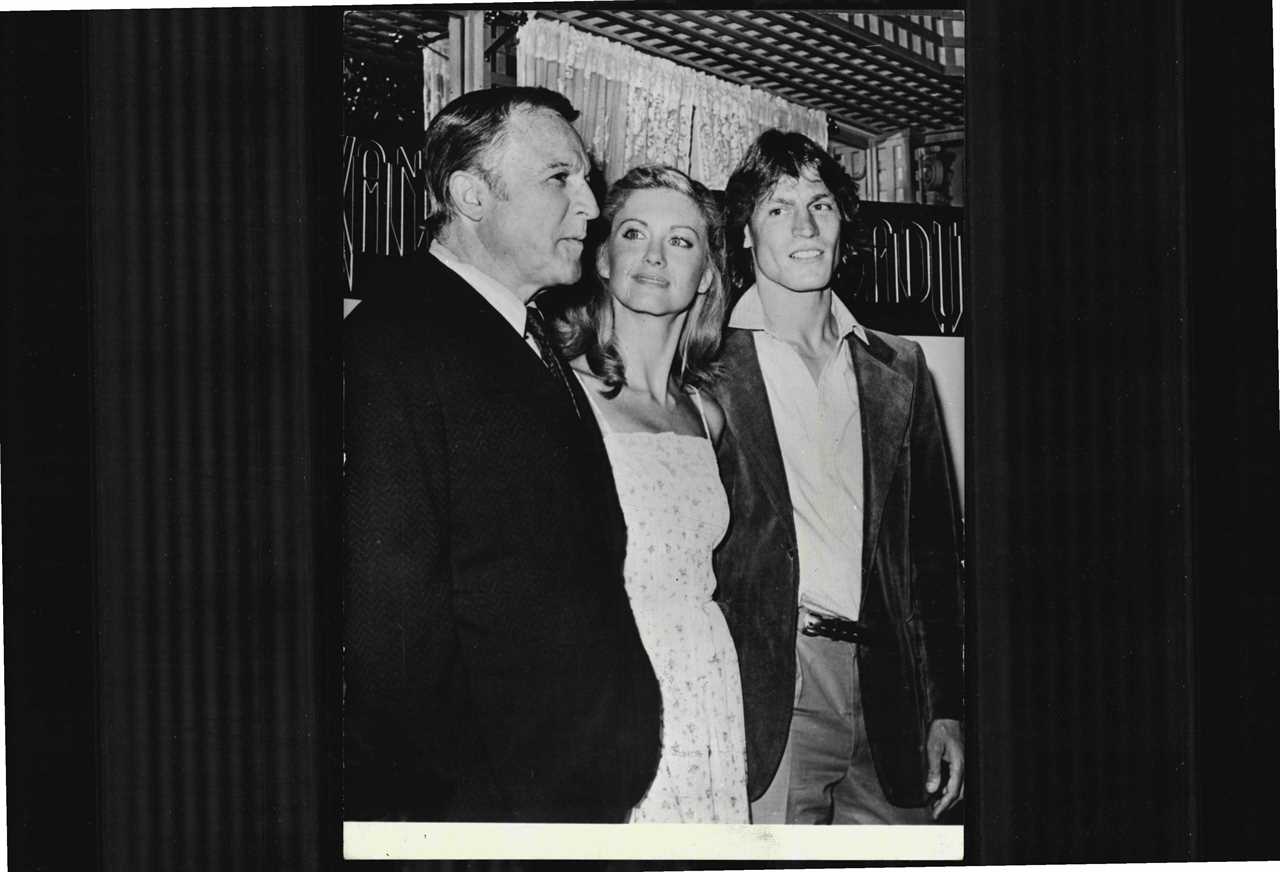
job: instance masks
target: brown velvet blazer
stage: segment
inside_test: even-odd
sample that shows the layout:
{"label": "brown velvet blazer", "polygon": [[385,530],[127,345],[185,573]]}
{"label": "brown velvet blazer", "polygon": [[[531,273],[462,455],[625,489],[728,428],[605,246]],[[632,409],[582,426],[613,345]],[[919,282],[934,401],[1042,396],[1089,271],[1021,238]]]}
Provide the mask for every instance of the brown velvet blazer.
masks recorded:
{"label": "brown velvet blazer", "polygon": [[[859,662],[864,716],[878,776],[888,799],[900,807],[925,805],[925,742],[929,723],[938,718],[963,718],[963,590],[955,493],[936,393],[919,344],[868,329],[869,344],[854,338],[849,343],[859,388],[864,448],[864,561],[860,621],[886,636],[887,645],[861,648]],[[730,328],[725,336],[725,376],[716,394],[726,416],[726,430],[717,453],[732,512],[731,528],[715,554],[719,601],[738,649],[744,695],[749,791],[752,800],[763,794],[777,769],[789,731],[794,695],[799,572],[792,506],[771,410],[751,331]]]}

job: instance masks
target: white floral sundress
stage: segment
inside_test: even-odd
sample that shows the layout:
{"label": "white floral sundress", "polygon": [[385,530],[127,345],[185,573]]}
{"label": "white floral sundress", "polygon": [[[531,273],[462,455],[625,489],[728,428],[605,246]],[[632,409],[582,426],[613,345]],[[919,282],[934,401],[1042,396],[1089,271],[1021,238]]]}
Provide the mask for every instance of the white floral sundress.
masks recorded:
{"label": "white floral sundress", "polygon": [[[708,437],[672,433],[614,432],[608,427],[588,387],[587,391],[603,434],[627,528],[625,584],[639,631],[657,677],[662,697],[662,749],[658,771],[648,791],[630,815],[630,822],[747,823],[749,818],[746,782],[742,691],[736,651],[722,612],[711,599],[716,585],[711,554],[728,529],[729,507],[719,476],[714,448]],[[694,395],[701,413],[702,397]]]}

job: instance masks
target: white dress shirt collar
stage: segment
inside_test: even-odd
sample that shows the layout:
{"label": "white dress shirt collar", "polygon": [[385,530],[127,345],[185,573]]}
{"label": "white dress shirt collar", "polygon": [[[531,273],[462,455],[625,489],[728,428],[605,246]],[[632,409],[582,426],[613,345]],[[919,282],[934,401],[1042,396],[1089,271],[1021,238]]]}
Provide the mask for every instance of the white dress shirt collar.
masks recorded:
{"label": "white dress shirt collar", "polygon": [[462,262],[448,249],[439,242],[433,239],[428,252],[473,287],[511,326],[522,338],[526,335],[526,305],[511,290],[476,266]]}
{"label": "white dress shirt collar", "polygon": [[[754,331],[764,331],[776,336],[769,323],[756,285],[752,285],[742,296],[732,310],[729,327]],[[844,339],[851,332],[865,344],[869,345],[869,339],[866,331],[836,294],[831,293],[831,310],[835,318],[839,335]]]}

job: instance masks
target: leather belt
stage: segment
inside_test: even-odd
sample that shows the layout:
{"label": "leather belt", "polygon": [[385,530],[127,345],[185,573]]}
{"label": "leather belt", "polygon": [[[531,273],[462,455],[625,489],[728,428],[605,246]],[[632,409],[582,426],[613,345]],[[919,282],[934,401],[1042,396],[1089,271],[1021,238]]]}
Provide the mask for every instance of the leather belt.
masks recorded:
{"label": "leather belt", "polygon": [[808,636],[820,636],[834,640],[872,647],[882,646],[887,641],[883,633],[872,629],[859,622],[836,617],[824,616],[802,608],[801,613],[801,632]]}

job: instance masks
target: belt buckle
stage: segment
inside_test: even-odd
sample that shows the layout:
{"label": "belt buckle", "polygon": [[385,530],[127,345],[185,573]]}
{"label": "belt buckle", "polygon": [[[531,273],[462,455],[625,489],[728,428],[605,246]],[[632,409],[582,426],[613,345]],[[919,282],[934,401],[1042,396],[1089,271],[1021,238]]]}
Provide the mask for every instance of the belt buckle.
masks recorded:
{"label": "belt buckle", "polygon": [[865,645],[870,643],[869,635],[864,627],[853,621],[833,616],[827,616],[804,609],[805,619],[801,632],[808,636],[820,636],[834,640],[859,645]]}
{"label": "belt buckle", "polygon": [[806,636],[819,636],[839,640],[843,635],[840,625],[843,621],[842,619],[817,613],[804,608],[801,632]]}

